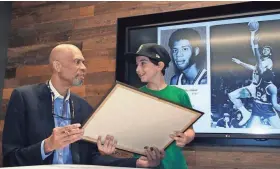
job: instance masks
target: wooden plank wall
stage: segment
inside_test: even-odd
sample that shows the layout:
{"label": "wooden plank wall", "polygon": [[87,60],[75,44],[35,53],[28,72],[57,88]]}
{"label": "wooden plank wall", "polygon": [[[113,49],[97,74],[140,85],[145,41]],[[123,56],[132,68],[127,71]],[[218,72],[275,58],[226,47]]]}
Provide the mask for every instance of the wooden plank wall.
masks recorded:
{"label": "wooden plank wall", "polygon": [[[9,40],[8,61],[4,86],[2,110],[5,112],[8,101],[13,88],[23,85],[47,81],[50,74],[47,64],[48,55],[51,49],[58,43],[71,43],[76,45],[81,48],[87,61],[88,72],[84,86],[71,89],[76,93],[87,99],[89,103],[95,106],[112,85],[114,80],[116,35],[116,18],[122,17],[162,12],[211,6],[238,2],[151,2],[42,2],[13,2],[13,8],[11,32]],[[193,147],[187,148],[184,152],[187,160],[191,169],[279,169],[280,163],[280,158],[279,151],[275,149],[261,148],[245,148],[217,147],[208,146],[204,147]],[[0,131],[2,134],[3,119],[0,122]],[[120,154],[125,157],[128,154]]]}

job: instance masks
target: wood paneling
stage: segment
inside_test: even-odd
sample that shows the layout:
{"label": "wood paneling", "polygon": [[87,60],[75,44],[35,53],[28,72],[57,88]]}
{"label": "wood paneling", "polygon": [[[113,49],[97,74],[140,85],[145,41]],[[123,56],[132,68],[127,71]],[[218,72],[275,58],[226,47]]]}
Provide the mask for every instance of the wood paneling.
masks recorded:
{"label": "wood paneling", "polygon": [[45,83],[48,79],[49,81],[50,76],[48,75],[41,76],[41,75],[39,76],[26,77],[22,78],[17,78],[19,83],[19,86],[32,84],[41,83]]}
{"label": "wood paneling", "polygon": [[34,65],[30,66],[21,66],[16,69],[16,77],[19,78],[24,78],[29,77],[40,76],[51,75],[51,71],[49,67],[49,65]]}
{"label": "wood paneling", "polygon": [[[86,99],[92,106],[96,106],[108,92],[113,85],[115,80],[116,36],[116,26],[117,18],[131,16],[196,8],[219,5],[238,2],[207,1],[209,2],[195,1],[174,2],[168,1],[144,2],[89,2],[51,2],[43,1],[41,2],[14,2],[13,7],[11,32],[9,38],[8,60],[6,78],[4,82],[2,109],[5,112],[11,93],[15,87],[23,85],[44,82],[49,79],[51,73],[48,67],[48,57],[51,50],[55,45],[62,43],[70,43],[75,45],[82,49],[86,61],[87,73],[84,86],[76,87],[71,88],[72,92],[77,94]],[[236,147],[190,147],[183,150],[190,169],[274,169],[279,168],[280,164],[280,153],[273,148],[265,148],[261,149],[244,147],[240,148]],[[124,157],[131,157],[130,153],[119,151],[115,156]],[[0,137],[3,126],[4,121],[0,120]],[[4,113],[0,116],[3,120]]]}
{"label": "wood paneling", "polygon": [[11,78],[9,79],[4,79],[4,88],[9,88],[7,87],[11,88],[14,88],[19,86],[19,83],[17,79],[15,78]]}
{"label": "wood paneling", "polygon": [[26,2],[16,1],[18,2],[14,2],[12,6],[14,9],[21,8],[25,8],[37,6],[47,4],[47,2],[45,1],[36,2],[32,1]]}
{"label": "wood paneling", "polygon": [[[51,43],[43,44],[27,46],[13,48],[9,48],[8,51],[8,60],[6,69],[15,68],[25,65],[44,65],[48,64],[48,61],[49,55],[51,51],[56,45],[60,44],[60,42],[55,42]],[[72,44],[76,46],[80,49],[82,49],[82,41],[65,41],[62,43]]]}
{"label": "wood paneling", "polygon": [[84,86],[75,87],[77,86],[71,88],[71,92],[72,92],[82,97],[86,97],[87,96],[86,91],[86,86],[82,85]]}
{"label": "wood paneling", "polygon": [[[1,114],[0,115],[1,120],[0,121],[3,120],[4,120],[4,119],[6,112],[9,100],[10,99],[2,99],[2,102],[1,109],[3,113]],[[1,141],[2,143],[2,140]]]}
{"label": "wood paneling", "polygon": [[[115,79],[115,72],[113,71],[111,72],[100,72],[87,74],[85,78],[85,85],[90,85],[88,84],[97,85],[110,84],[114,83]],[[94,66],[96,65],[91,65]]]}
{"label": "wood paneling", "polygon": [[86,63],[87,65],[87,71],[88,73],[101,72],[114,72],[115,70],[115,63],[116,65],[115,59],[88,59]]}
{"label": "wood paneling", "polygon": [[91,50],[92,49],[88,50],[83,49],[85,50],[83,50],[83,54],[86,60],[88,60],[92,58],[97,59],[115,59],[116,57],[116,53],[115,48],[106,48],[108,49],[93,50],[95,49]]}
{"label": "wood paneling", "polygon": [[116,35],[112,34],[114,35],[107,35],[94,37],[90,39],[87,39],[83,41],[83,50],[88,50],[92,49],[97,50],[101,49],[112,48],[116,46]]}
{"label": "wood paneling", "polygon": [[187,148],[184,152],[184,155],[187,157],[189,165],[194,166],[193,169],[203,168],[208,169],[218,168],[219,169],[265,169],[263,168],[270,169],[278,169],[280,155],[279,154],[280,150],[279,149],[255,147],[219,147],[215,146],[211,147],[207,147],[196,147],[191,150]]}
{"label": "wood paneling", "polygon": [[87,96],[105,96],[110,90],[113,86],[113,84],[103,84],[101,85],[87,85],[85,90],[87,94]]}
{"label": "wood paneling", "polygon": [[2,99],[7,100],[9,99],[13,90],[13,88],[7,88],[3,89],[3,94]]}

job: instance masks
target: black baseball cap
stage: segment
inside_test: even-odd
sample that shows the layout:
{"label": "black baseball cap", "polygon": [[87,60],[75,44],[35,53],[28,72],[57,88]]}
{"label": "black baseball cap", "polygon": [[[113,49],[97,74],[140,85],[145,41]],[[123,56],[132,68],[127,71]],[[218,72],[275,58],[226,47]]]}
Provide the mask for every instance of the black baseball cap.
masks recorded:
{"label": "black baseball cap", "polygon": [[125,56],[128,61],[134,63],[136,62],[136,57],[139,56],[145,56],[153,60],[160,61],[158,62],[162,61],[165,65],[165,67],[168,67],[170,61],[171,61],[169,53],[168,53],[164,47],[155,43],[145,43],[147,44],[142,44],[138,49],[136,53],[125,53]]}

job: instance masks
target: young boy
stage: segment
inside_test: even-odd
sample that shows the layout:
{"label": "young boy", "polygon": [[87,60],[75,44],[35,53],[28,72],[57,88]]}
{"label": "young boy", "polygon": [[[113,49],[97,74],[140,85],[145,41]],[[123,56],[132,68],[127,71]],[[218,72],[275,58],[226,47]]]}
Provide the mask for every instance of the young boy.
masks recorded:
{"label": "young boy", "polygon": [[[137,67],[136,72],[142,82],[146,83],[148,84],[140,88],[141,91],[152,94],[153,95],[176,103],[186,107],[191,108],[191,103],[188,94],[182,89],[178,88],[174,86],[167,85],[164,79],[165,69],[167,68],[170,61],[170,57],[168,53],[165,48],[159,45],[151,43],[141,45],[136,53],[126,53],[127,59],[131,62],[136,62]],[[193,129],[189,129],[183,133],[176,131],[169,136],[177,141],[166,148],[165,156],[158,168],[165,169],[187,169],[186,161],[181,148],[192,141],[195,135]]]}

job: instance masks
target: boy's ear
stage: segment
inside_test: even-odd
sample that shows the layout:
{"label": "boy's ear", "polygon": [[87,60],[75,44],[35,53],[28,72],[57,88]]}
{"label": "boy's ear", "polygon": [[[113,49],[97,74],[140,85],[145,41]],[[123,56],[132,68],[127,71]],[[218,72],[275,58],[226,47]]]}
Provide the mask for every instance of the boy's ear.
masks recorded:
{"label": "boy's ear", "polygon": [[199,47],[195,47],[194,49],[194,53],[196,57],[198,55],[200,51]]}

